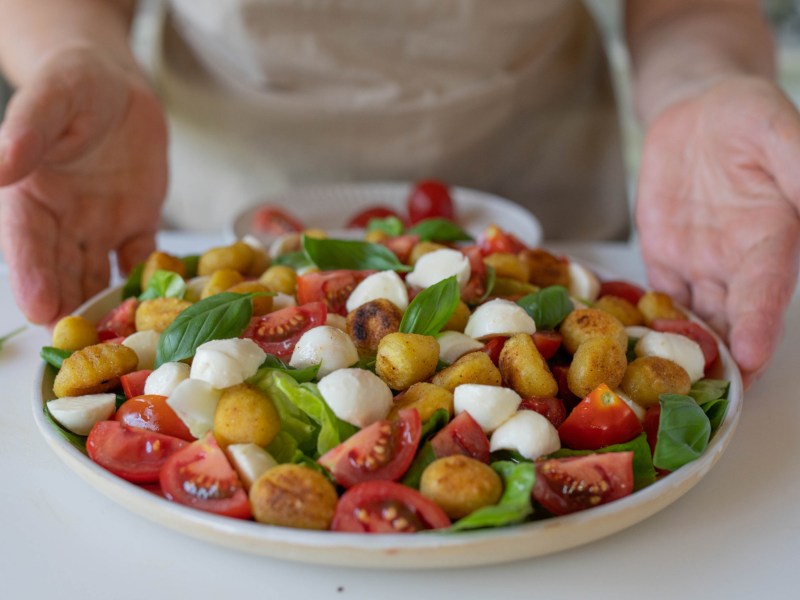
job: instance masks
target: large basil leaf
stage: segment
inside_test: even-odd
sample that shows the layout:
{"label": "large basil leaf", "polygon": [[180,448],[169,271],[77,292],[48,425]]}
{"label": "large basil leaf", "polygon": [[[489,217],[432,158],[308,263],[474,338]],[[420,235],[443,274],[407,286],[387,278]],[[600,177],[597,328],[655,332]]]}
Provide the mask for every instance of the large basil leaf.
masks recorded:
{"label": "large basil leaf", "polygon": [[303,246],[306,256],[321,270],[335,270],[339,269],[356,270],[378,270],[411,271],[412,267],[402,264],[398,259],[395,254],[383,245],[359,241],[326,239],[319,239],[303,236]]}
{"label": "large basil leaf", "polygon": [[198,346],[212,340],[238,337],[246,329],[252,314],[252,298],[254,294],[239,294],[224,292],[204,299],[182,311],[160,336],[156,356],[155,368],[167,362],[179,361],[193,356]]}
{"label": "large basil leaf", "polygon": [[561,322],[574,308],[567,291],[563,286],[551,286],[520,298],[517,302],[533,319],[538,329],[548,330],[556,328]]}
{"label": "large basil leaf", "polygon": [[141,286],[141,278],[144,266],[144,263],[138,263],[133,267],[128,276],[122,290],[122,299],[124,300],[130,297],[138,296],[142,293]]}
{"label": "large basil leaf", "polygon": [[184,279],[177,273],[165,270],[156,270],[151,277],[148,283],[147,289],[139,296],[139,300],[143,301],[162,297],[183,299],[187,289]]}
{"label": "large basil leaf", "polygon": [[706,448],[710,437],[711,429],[709,418],[693,398],[675,394],[661,394],[660,399],[661,410],[657,441],[653,458],[653,463],[657,468],[673,471],[686,464],[698,458]]}
{"label": "large basil leaf", "polygon": [[458,241],[472,241],[473,239],[470,235],[451,221],[441,218],[429,218],[419,222],[409,229],[407,233],[418,235],[421,241],[453,242]]}
{"label": "large basil leaf", "polygon": [[72,354],[72,351],[65,350],[49,346],[45,346],[40,351],[40,357],[47,363],[56,369],[60,369],[64,360]]}
{"label": "large basil leaf", "polygon": [[460,296],[460,292],[456,276],[451,276],[421,291],[408,306],[400,325],[400,332],[433,336],[437,335],[450,319],[458,306]]}
{"label": "large basil leaf", "polygon": [[461,531],[481,528],[506,526],[522,522],[533,512],[531,500],[531,494],[536,475],[534,464],[529,462],[517,463],[506,461],[492,463],[492,468],[499,474],[503,481],[504,490],[500,500],[497,504],[481,508],[453,524],[447,531]]}
{"label": "large basil leaf", "polygon": [[404,228],[403,223],[396,216],[390,216],[383,218],[373,218],[369,220],[365,231],[368,233],[376,231],[380,231],[392,237],[403,235]]}

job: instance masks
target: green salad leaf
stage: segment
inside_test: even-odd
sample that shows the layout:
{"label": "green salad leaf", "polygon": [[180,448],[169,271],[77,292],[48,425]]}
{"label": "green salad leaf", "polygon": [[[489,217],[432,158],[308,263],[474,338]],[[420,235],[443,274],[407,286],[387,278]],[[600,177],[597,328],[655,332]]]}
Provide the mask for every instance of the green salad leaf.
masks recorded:
{"label": "green salad leaf", "polygon": [[376,231],[380,231],[392,237],[394,237],[402,235],[404,231],[404,226],[401,220],[394,216],[390,216],[383,218],[371,218],[367,225],[366,230],[367,233]]}
{"label": "green salad leaf", "polygon": [[183,299],[187,289],[184,279],[178,274],[174,272],[165,270],[156,270],[151,277],[148,283],[147,289],[139,296],[139,300],[143,301],[162,297]]}
{"label": "green salad leaf", "polygon": [[334,270],[338,269],[357,270],[391,270],[404,272],[411,271],[412,267],[402,264],[393,252],[381,244],[371,243],[361,241],[326,239],[319,239],[303,236],[303,247],[307,258],[321,270]]}
{"label": "green salad leaf", "polygon": [[673,471],[686,464],[698,458],[706,449],[711,433],[711,424],[708,416],[692,397],[675,394],[661,394],[660,399],[661,412],[660,416],[657,441],[653,458],[653,463],[657,468]]}
{"label": "green salad leaf", "polygon": [[64,360],[72,354],[72,351],[65,350],[49,346],[44,346],[40,351],[40,357],[47,363],[56,369],[60,369]]}
{"label": "green salad leaf", "polygon": [[419,222],[412,227],[408,229],[407,233],[418,235],[421,241],[451,242],[462,241],[473,241],[472,237],[450,220],[441,218],[429,218]]}
{"label": "green salad leaf", "polygon": [[455,276],[451,276],[423,290],[412,300],[403,316],[400,326],[400,332],[433,336],[437,335],[450,319],[457,308],[460,297],[459,285]]}
{"label": "green salad leaf", "polygon": [[261,366],[263,368],[265,367],[277,369],[289,375],[299,383],[311,382],[315,380],[319,370],[321,363],[300,369],[297,369],[286,364],[274,355],[268,354],[264,362]]}
{"label": "green salad leaf", "polygon": [[695,399],[697,403],[701,405],[710,401],[727,398],[730,383],[726,380],[706,379],[702,379],[692,384],[688,395]]}
{"label": "green salad leaf", "polygon": [[425,443],[421,444],[413,461],[403,478],[401,482],[402,484],[415,489],[419,489],[421,477],[424,470],[433,462],[437,459],[437,457],[430,442],[426,441]]}
{"label": "green salad leaf", "polygon": [[420,439],[421,443],[430,439],[446,426],[449,422],[450,418],[448,410],[441,408],[436,410],[430,418],[422,424]]}
{"label": "green salad leaf", "polygon": [[566,289],[562,286],[549,286],[535,293],[526,295],[518,300],[517,304],[523,308],[533,319],[538,329],[548,330],[556,328],[561,322],[574,308]]}
{"label": "green salad leaf", "polygon": [[141,284],[141,278],[144,267],[144,263],[140,262],[133,267],[129,273],[123,286],[122,293],[122,300],[132,297],[138,296],[142,293]]}

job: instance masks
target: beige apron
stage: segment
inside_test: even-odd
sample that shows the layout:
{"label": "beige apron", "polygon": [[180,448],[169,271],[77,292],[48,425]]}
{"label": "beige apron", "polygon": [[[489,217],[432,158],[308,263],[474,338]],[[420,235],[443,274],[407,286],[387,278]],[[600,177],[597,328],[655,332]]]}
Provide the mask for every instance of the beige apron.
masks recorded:
{"label": "beige apron", "polygon": [[543,223],[546,238],[614,238],[628,234],[628,215],[617,119],[608,72],[599,37],[584,6],[576,0],[172,0],[155,80],[170,114],[172,180],[165,212],[166,224],[193,229],[219,228],[237,212],[268,194],[296,184],[338,181],[438,179],[499,194],[530,208]]}

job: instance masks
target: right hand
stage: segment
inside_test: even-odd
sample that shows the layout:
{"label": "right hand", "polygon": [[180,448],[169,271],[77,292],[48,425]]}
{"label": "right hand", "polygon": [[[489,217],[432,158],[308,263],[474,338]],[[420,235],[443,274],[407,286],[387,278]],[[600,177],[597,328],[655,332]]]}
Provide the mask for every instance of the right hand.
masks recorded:
{"label": "right hand", "polygon": [[74,47],[44,60],[38,71],[18,89],[7,108],[5,118],[0,127],[0,237],[14,295],[25,316],[32,322],[50,324],[108,285],[110,273],[109,252],[115,251],[122,271],[126,271],[153,251],[167,180],[167,132],[163,110],[141,74],[122,68],[95,49]]}

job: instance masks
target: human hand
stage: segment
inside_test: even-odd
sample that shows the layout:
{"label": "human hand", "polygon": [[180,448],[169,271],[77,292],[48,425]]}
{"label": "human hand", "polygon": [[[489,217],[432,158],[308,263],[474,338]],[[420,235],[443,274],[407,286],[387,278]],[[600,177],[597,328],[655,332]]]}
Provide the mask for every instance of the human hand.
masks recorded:
{"label": "human hand", "polygon": [[94,49],[74,48],[49,58],[12,98],[0,129],[0,236],[15,298],[29,321],[50,324],[108,285],[110,273],[109,252],[115,250],[123,272],[152,252],[166,185],[166,126],[162,109],[141,76],[121,68]]}
{"label": "human hand", "polygon": [[797,282],[800,235],[800,115],[777,87],[764,80],[743,77],[722,81],[702,93],[668,108],[652,122],[646,137],[639,180],[636,215],[642,251],[651,285],[672,295],[691,308],[728,340],[734,358],[748,386],[766,365],[777,344],[785,310]]}

